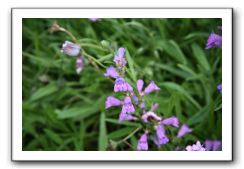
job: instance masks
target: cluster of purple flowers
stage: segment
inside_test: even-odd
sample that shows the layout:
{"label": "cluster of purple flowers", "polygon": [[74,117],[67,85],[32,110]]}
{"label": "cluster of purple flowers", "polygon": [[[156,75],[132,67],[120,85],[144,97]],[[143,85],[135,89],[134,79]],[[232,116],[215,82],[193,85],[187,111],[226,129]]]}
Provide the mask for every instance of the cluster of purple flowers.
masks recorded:
{"label": "cluster of purple flowers", "polygon": [[84,66],[84,58],[80,53],[81,48],[79,44],[75,44],[71,42],[67,41],[64,42],[66,43],[63,43],[61,52],[66,54],[72,57],[76,57],[76,66],[75,64],[77,74],[78,74],[83,70]]}
{"label": "cluster of purple flowers", "polygon": [[[213,32],[209,35],[206,46],[206,49],[215,48],[222,48],[222,36]],[[222,83],[220,83],[219,85],[218,83],[217,89],[221,94],[222,92]],[[222,28],[220,25],[218,28],[219,33],[222,33]]]}
{"label": "cluster of purple flowers", "polygon": [[[129,121],[137,120],[141,122],[147,124],[144,126],[154,126],[152,127],[148,127],[144,128],[144,132],[138,141],[137,150],[148,150],[148,135],[150,134],[149,138],[153,141],[155,145],[159,147],[162,145],[167,144],[170,140],[166,134],[165,126],[172,126],[178,128],[179,124],[178,118],[174,116],[168,118],[162,119],[159,115],[154,112],[158,109],[158,104],[154,104],[151,109],[152,110],[147,111],[146,109],[144,96],[154,91],[158,91],[161,89],[154,83],[156,82],[152,81],[144,88],[144,81],[140,79],[136,81],[136,86],[137,90],[134,90],[132,86],[125,79],[125,69],[127,61],[124,56],[125,52],[125,48],[119,48],[117,53],[115,54],[114,59],[115,66],[111,65],[106,70],[104,76],[113,78],[115,81],[114,88],[114,92],[122,92],[125,94],[125,98],[122,101],[112,96],[107,97],[105,104],[106,109],[110,108],[114,106],[122,106],[121,111],[118,120],[121,122],[126,120]],[[183,124],[179,130],[177,136],[179,138],[192,131],[186,124]],[[138,107],[139,114],[135,112]]]}

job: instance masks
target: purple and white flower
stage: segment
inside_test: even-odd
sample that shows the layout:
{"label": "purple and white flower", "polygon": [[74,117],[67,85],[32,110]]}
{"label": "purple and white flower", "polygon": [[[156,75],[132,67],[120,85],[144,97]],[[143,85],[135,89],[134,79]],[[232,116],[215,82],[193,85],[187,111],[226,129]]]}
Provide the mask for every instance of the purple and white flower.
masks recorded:
{"label": "purple and white flower", "polygon": [[198,140],[195,145],[194,143],[192,146],[190,145],[189,144],[186,148],[187,151],[205,151],[205,149]]}
{"label": "purple and white flower", "polygon": [[217,90],[221,93],[222,93],[222,83],[221,83],[217,86]]}
{"label": "purple and white flower", "polygon": [[114,62],[115,62],[118,69],[122,69],[124,66],[125,68],[125,66],[127,62],[125,58],[124,59],[125,48],[119,48],[117,53],[115,54],[114,58]]}
{"label": "purple and white flower", "polygon": [[160,145],[165,144],[169,142],[169,138],[166,136],[165,131],[164,125],[159,124],[159,125],[156,126],[156,130],[158,141],[157,139],[157,144],[155,145]]}
{"label": "purple and white flower", "polygon": [[162,119],[153,112],[149,111],[150,112],[147,112],[144,114],[142,116],[143,121],[147,123],[149,122],[149,120],[153,119],[157,121],[160,121]]}
{"label": "purple and white flower", "polygon": [[62,46],[62,48],[61,52],[62,52],[70,56],[77,56],[80,52],[80,45],[72,43],[73,42],[66,41],[65,42]]}
{"label": "purple and white flower", "polygon": [[83,69],[84,67],[84,58],[82,56],[78,56],[76,59],[76,71],[78,75]]}
{"label": "purple and white flower", "polygon": [[219,140],[206,140],[204,144],[206,151],[216,151],[220,150],[222,146],[222,142]]}

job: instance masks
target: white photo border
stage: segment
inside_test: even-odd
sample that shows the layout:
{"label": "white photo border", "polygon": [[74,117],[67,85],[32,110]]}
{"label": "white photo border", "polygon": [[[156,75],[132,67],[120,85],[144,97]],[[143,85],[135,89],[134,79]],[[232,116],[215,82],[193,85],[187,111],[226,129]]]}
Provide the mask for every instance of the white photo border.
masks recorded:
{"label": "white photo border", "polygon": [[[12,74],[11,89],[11,113],[12,149],[11,157],[12,161],[233,161],[233,120],[233,110],[232,106],[233,102],[232,98],[233,90],[232,86],[233,84],[233,70],[232,59],[233,55],[232,48],[232,40],[233,36],[232,24],[233,8],[146,8],[66,8],[11,8],[11,17],[12,23],[11,27],[12,31],[11,36],[12,40],[11,45],[11,76]],[[224,88],[222,95],[222,151],[23,151],[22,148],[22,18],[96,18],[96,17],[103,18],[222,18],[222,35],[223,39],[222,46],[222,84]]]}

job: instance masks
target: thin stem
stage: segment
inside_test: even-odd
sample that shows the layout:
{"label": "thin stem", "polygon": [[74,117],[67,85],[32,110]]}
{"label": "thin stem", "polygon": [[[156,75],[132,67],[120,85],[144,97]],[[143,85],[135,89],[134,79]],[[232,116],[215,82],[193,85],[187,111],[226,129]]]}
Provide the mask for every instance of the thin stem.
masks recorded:
{"label": "thin stem", "polygon": [[118,144],[124,142],[134,135],[137,131],[141,129],[141,127],[138,127],[138,128],[134,130],[134,131],[124,138],[122,140],[118,141]]}

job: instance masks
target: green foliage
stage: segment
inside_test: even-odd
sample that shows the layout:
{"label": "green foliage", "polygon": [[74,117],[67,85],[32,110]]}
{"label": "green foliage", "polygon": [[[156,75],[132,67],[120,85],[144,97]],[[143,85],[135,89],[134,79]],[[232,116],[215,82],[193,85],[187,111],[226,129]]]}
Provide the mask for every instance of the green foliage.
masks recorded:
{"label": "green foliage", "polygon": [[[23,111],[23,150],[32,151],[40,150],[45,151],[58,150],[62,151],[101,150],[136,150],[137,141],[141,134],[143,126],[138,122],[118,122],[120,108],[113,108],[106,110],[104,104],[106,97],[112,95],[121,99],[125,96],[120,93],[113,93],[113,83],[107,78],[103,76],[106,67],[113,63],[114,54],[119,47],[126,47],[125,56],[127,60],[126,79],[134,87],[137,79],[143,79],[147,85],[152,80],[162,89],[158,92],[147,95],[148,109],[154,103],[160,103],[157,113],[164,117],[177,116],[181,124],[186,122],[194,131],[181,139],[175,138],[168,144],[159,148],[150,143],[150,150],[174,150],[178,145],[182,150],[187,145],[199,140],[202,142],[207,139],[221,139],[222,127],[222,99],[216,88],[222,79],[221,49],[206,50],[205,46],[208,35],[221,24],[221,20],[217,19],[102,19],[96,22],[91,22],[87,19],[23,19],[23,48],[22,59],[23,67],[22,71],[23,77],[22,87],[23,99],[22,107]],[[62,32],[50,33],[50,28],[54,20],[69,31],[77,38],[85,56],[85,67],[79,75],[75,72],[75,57],[70,57],[60,52],[60,47],[65,40],[72,41],[68,35]],[[170,137],[175,136],[178,130],[173,128],[169,127],[166,134]],[[97,63],[99,70],[95,69],[91,62]]]}

